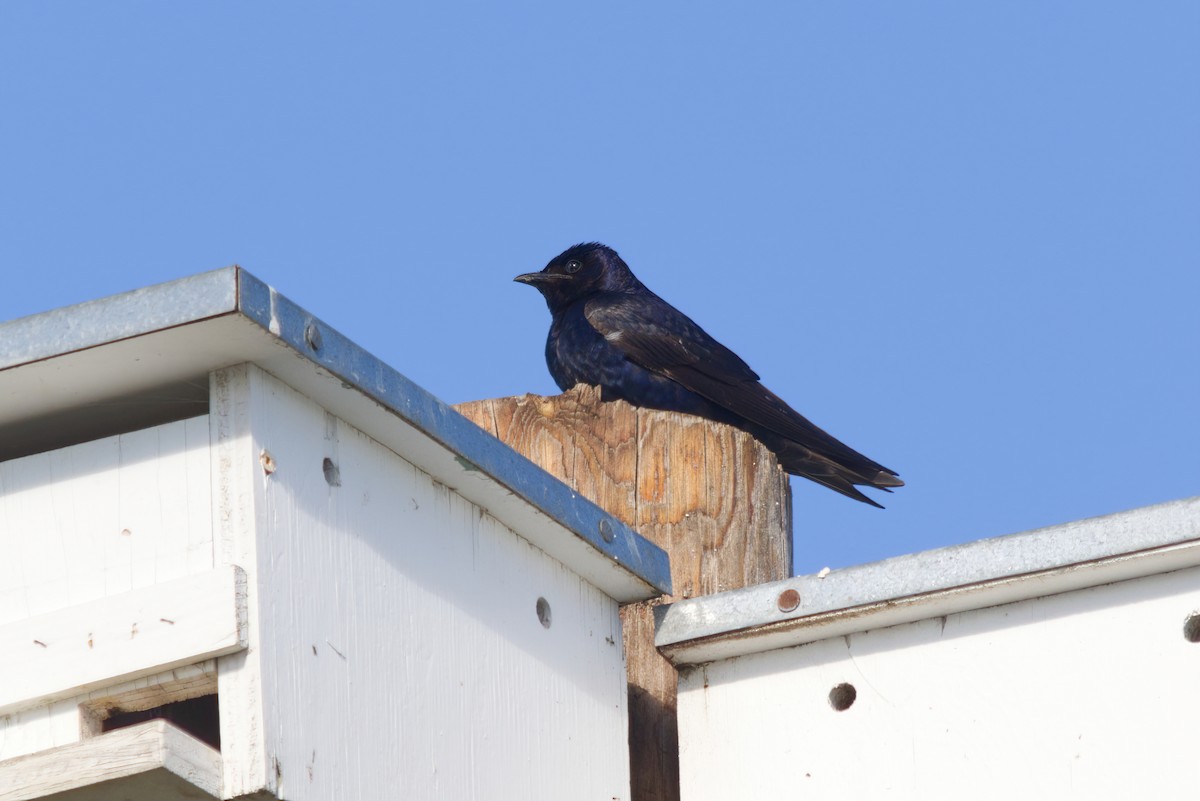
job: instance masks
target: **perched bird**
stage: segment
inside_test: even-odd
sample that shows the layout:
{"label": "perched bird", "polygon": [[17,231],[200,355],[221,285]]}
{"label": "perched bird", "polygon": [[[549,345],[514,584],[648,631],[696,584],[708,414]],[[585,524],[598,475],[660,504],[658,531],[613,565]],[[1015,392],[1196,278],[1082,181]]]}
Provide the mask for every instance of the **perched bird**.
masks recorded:
{"label": "perched bird", "polygon": [[711,337],[693,321],[645,287],[614,250],[600,243],[583,243],[570,248],[549,262],[542,271],[517,276],[514,280],[537,288],[544,297],[553,317],[546,345],[547,364],[556,384],[565,391],[580,383],[600,386],[603,400],[622,399],[636,406],[689,413],[738,427],[750,433],[772,450],[787,473],[803,476],[849,497],[882,508],[855,487],[866,486],[886,491],[903,485],[897,474],[841,443],[801,415],[761,384],[758,375],[738,356]]}

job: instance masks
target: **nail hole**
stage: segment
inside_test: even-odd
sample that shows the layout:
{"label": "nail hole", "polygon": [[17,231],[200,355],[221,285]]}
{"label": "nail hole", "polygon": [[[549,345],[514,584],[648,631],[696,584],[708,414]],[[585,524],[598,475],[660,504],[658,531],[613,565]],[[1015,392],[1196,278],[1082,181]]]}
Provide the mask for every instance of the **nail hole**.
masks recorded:
{"label": "nail hole", "polygon": [[829,702],[832,708],[838,711],[843,711],[847,709],[855,702],[857,694],[855,687],[851,684],[847,683],[843,683],[834,687],[829,694]]}
{"label": "nail hole", "polygon": [[326,481],[331,487],[336,487],[341,486],[340,471],[336,464],[330,458],[326,457],[323,460],[322,470]]}
{"label": "nail hole", "polygon": [[536,610],[537,616],[541,624],[544,628],[549,629],[551,625],[551,607],[547,600],[542,597],[538,597],[536,604]]}
{"label": "nail hole", "polygon": [[269,475],[276,471],[276,463],[272,456],[265,448],[260,454],[260,463],[265,473]]}
{"label": "nail hole", "polygon": [[1183,629],[1184,638],[1189,642],[1194,643],[1200,642],[1200,611],[1190,615],[1186,618]]}

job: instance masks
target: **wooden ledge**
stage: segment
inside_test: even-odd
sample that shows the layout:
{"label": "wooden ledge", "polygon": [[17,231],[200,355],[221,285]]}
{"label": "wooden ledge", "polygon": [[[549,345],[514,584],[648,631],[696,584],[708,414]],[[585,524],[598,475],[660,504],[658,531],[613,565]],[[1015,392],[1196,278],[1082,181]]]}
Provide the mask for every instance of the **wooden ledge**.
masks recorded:
{"label": "wooden ledge", "polygon": [[75,743],[0,762],[0,801],[27,801],[52,797],[57,801],[173,801],[185,799],[217,799],[221,797],[222,762],[220,752],[163,720],[153,720]]}

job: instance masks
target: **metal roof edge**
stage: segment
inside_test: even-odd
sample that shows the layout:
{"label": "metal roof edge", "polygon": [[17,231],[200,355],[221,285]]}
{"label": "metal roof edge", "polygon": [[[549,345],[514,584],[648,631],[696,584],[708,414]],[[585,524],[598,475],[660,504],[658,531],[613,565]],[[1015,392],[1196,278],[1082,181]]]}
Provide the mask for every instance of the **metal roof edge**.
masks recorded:
{"label": "metal roof edge", "polygon": [[[603,554],[624,569],[633,573],[659,594],[671,592],[669,560],[666,552],[488,433],[418,385],[244,269],[238,267],[238,311],[349,387],[354,388],[452,453],[462,473],[483,473]],[[470,483],[458,479],[455,488],[494,513],[486,498],[472,496]]]}
{"label": "metal roof edge", "polygon": [[[0,323],[0,376],[7,376],[7,392],[25,392],[25,403],[14,404],[2,424],[19,427],[45,403],[29,396],[25,381],[52,374],[60,384],[71,372],[54,359],[78,366],[88,350],[103,349],[106,354],[124,354],[129,386],[146,382],[148,368],[129,353],[161,360],[184,341],[197,343],[183,366],[199,373],[250,360],[324,404],[354,416],[348,421],[403,455],[525,536],[530,542],[568,564],[619,601],[640,600],[671,591],[669,561],[664,551],[474,424],[410,380],[242,268],[233,266]],[[75,393],[87,378],[76,378],[71,392],[61,390],[60,406],[79,403]]]}
{"label": "metal roof edge", "polygon": [[237,275],[240,268],[231,266],[141,288],[127,292],[35,314],[0,323],[0,370],[6,369],[234,312],[237,306]]}
{"label": "metal roof edge", "polygon": [[656,646],[676,664],[691,664],[781,648],[882,627],[1200,565],[1200,496],[1069,523],[895,557],[872,563],[690,599],[659,607],[656,611]]}

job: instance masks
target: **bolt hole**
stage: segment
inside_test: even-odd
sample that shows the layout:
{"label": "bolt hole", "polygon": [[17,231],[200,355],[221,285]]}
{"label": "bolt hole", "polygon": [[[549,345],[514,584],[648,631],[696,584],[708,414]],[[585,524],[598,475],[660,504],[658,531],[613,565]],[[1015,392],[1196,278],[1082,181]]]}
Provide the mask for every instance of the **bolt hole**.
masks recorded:
{"label": "bolt hole", "polygon": [[551,625],[551,607],[547,600],[542,597],[538,597],[536,604],[536,613],[539,621],[544,628],[549,629]]}
{"label": "bolt hole", "polygon": [[1193,643],[1200,643],[1200,611],[1190,615],[1186,618],[1183,629],[1184,636],[1187,641]]}
{"label": "bolt hole", "polygon": [[341,486],[340,471],[336,464],[330,458],[326,457],[323,460],[322,470],[326,481],[331,487],[336,487]]}
{"label": "bolt hole", "polygon": [[838,711],[845,711],[855,702],[857,694],[855,687],[851,684],[847,683],[843,683],[834,687],[829,694],[829,702],[832,708]]}

